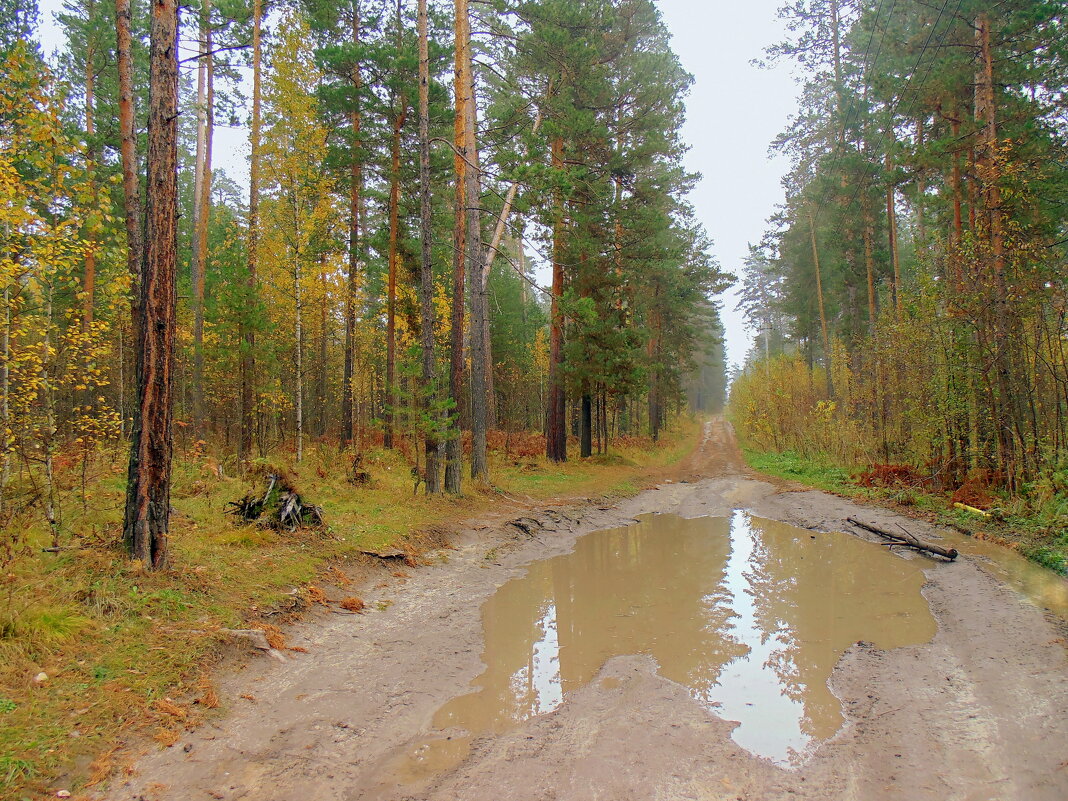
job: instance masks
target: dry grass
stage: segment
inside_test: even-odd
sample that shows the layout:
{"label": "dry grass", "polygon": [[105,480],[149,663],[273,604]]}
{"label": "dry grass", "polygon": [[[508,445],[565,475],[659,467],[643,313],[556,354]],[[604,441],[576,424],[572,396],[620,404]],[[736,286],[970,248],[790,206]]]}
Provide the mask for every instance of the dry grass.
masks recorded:
{"label": "dry grass", "polygon": [[286,641],[284,636],[278,627],[267,623],[258,623],[253,627],[264,632],[266,637],[267,642],[270,647],[277,650],[284,650],[286,647]]}

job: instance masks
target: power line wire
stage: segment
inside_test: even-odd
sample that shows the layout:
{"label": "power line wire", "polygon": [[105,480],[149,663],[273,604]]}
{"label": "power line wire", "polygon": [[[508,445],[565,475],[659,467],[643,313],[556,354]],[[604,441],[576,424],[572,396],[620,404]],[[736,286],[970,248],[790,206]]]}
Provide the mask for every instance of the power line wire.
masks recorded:
{"label": "power line wire", "polygon": [[[946,0],[943,5],[927,39],[918,57],[912,73],[903,91],[895,100],[890,110],[890,126],[893,126],[893,116],[897,109],[897,105],[908,90],[911,80],[918,70],[920,62],[930,43],[949,1]],[[903,116],[908,116],[914,107],[919,91],[926,82],[934,66],[934,58],[929,63],[926,73],[917,85],[917,92],[911,99],[908,109]],[[854,190],[847,205],[851,206],[856,199],[862,185],[858,173]],[[880,136],[877,150],[883,146],[887,132],[883,131]],[[950,28],[948,26],[939,37],[939,45],[941,45]],[[964,0],[958,0],[953,16],[957,14]]]}
{"label": "power line wire", "polygon": [[[881,150],[886,141],[888,131],[892,130],[894,117],[901,101],[908,92],[918,72],[923,58],[929,48],[950,0],[944,0],[937,16],[919,53],[902,91],[894,98],[889,107],[888,112],[889,121],[888,128],[880,133],[876,151]],[[822,194],[813,219],[817,220],[826,200],[826,190]],[[917,91],[923,86],[930,74],[934,63],[933,58],[924,76],[917,85]],[[861,185],[858,174],[854,191],[849,202],[850,206],[858,195]],[[948,26],[938,38],[941,45],[949,30]],[[909,113],[915,105],[915,96],[910,100]],[[958,12],[964,0],[959,0],[954,15]],[[887,21],[887,27],[884,31],[884,38],[888,31],[889,15]]]}

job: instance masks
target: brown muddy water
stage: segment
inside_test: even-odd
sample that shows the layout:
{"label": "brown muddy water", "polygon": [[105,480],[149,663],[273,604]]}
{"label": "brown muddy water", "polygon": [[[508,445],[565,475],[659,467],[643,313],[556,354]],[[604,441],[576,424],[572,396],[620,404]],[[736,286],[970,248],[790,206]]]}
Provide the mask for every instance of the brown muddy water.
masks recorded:
{"label": "brown muddy water", "polygon": [[1014,550],[990,541],[977,539],[948,530],[939,532],[944,544],[957,549],[961,554],[974,559],[990,573],[1010,586],[1031,603],[1054,614],[1068,622],[1068,580],[1055,572],[1024,557]]}
{"label": "brown muddy water", "polygon": [[[472,692],[449,701],[436,714],[432,723],[441,733],[420,743],[397,767],[401,779],[415,782],[463,761],[475,736],[502,732],[526,719],[558,709],[569,693],[591,682],[608,659],[625,655],[651,655],[660,675],[687,687],[695,701],[722,718],[740,722],[731,735],[746,750],[784,766],[798,764],[822,741],[834,735],[843,723],[841,706],[827,682],[843,651],[861,639],[884,649],[927,642],[937,629],[921,590],[924,561],[900,559],[882,547],[845,534],[816,533],[738,512],[729,517],[682,518],[672,515],[650,515],[631,526],[594,532],[579,539],[573,552],[531,564],[526,575],[505,583],[482,607],[485,671],[472,682]],[[604,689],[618,687],[618,679],[604,678]]]}

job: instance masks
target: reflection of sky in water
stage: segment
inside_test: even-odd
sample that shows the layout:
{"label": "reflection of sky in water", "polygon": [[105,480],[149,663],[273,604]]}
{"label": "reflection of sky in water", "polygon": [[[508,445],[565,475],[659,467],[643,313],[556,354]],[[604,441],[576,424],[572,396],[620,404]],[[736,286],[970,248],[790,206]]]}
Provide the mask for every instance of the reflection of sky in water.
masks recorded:
{"label": "reflection of sky in water", "polygon": [[560,675],[560,652],[557,633],[556,609],[555,604],[549,604],[539,623],[544,637],[534,643],[532,650],[533,691],[530,712],[534,715],[546,713],[555,709],[563,702],[563,693]]}
{"label": "reflection of sky in water", "polygon": [[924,579],[920,567],[895,557],[879,547],[845,535],[819,535],[738,512],[730,518],[684,519],[669,515],[653,516],[632,527],[596,532],[579,539],[575,552],[531,565],[526,576],[504,584],[483,608],[486,668],[472,693],[449,701],[434,718],[438,729],[457,728],[473,733],[505,730],[519,721],[557,709],[567,694],[589,682],[608,658],[640,653],[654,657],[660,674],[687,687],[695,699],[724,718],[741,722],[732,735],[743,748],[783,764],[793,762],[814,742],[831,736],[842,724],[840,705],[826,685],[840,654],[855,640],[864,639],[885,647],[925,641],[934,633],[934,622],[919,591]]}
{"label": "reflection of sky in water", "polygon": [[731,550],[725,581],[730,605],[738,617],[732,622],[731,634],[750,649],[746,655],[733,660],[724,667],[717,686],[700,700],[718,706],[718,714],[725,718],[741,722],[731,735],[736,742],[750,752],[769,757],[778,762],[789,761],[790,751],[801,752],[811,739],[802,730],[805,708],[803,701],[790,697],[783,689],[784,679],[798,677],[789,651],[797,646],[788,628],[777,628],[769,632],[762,629],[757,618],[754,568],[751,564],[754,554],[754,536],[747,513],[736,512],[730,523]]}

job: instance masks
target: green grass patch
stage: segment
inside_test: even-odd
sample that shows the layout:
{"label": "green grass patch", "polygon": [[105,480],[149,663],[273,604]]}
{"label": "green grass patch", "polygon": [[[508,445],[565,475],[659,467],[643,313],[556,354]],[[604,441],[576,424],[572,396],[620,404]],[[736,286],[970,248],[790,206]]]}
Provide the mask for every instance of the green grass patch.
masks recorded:
{"label": "green grass patch", "polygon": [[752,468],[766,474],[789,480],[793,480],[821,489],[834,492],[846,492],[852,489],[861,489],[851,483],[849,471],[822,459],[815,459],[804,457],[792,451],[782,453],[766,452],[743,448],[743,452],[747,462]]}

